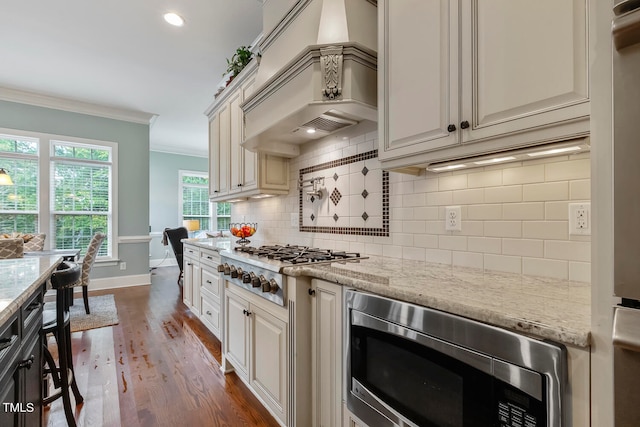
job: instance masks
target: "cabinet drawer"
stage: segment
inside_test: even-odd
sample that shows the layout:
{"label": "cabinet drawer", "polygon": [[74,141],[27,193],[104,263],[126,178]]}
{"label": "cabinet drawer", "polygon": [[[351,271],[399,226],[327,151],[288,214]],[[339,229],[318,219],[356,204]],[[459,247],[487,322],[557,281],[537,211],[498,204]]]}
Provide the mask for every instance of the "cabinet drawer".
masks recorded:
{"label": "cabinet drawer", "polygon": [[215,296],[219,303],[220,293],[220,287],[219,274],[217,271],[213,272],[203,267],[202,272],[202,288],[205,289]]}
{"label": "cabinet drawer", "polygon": [[5,372],[10,365],[10,361],[14,358],[20,346],[18,313],[14,313],[6,323],[0,327],[0,376],[4,376]]}
{"label": "cabinet drawer", "polygon": [[35,330],[39,330],[41,328],[42,320],[43,300],[43,296],[42,292],[36,292],[21,308],[22,332],[22,338],[30,334]]}
{"label": "cabinet drawer", "polygon": [[217,303],[210,300],[206,295],[202,295],[201,298],[202,310],[201,315],[201,319],[206,326],[218,337],[220,337],[220,328],[221,318],[220,305]]}
{"label": "cabinet drawer", "polygon": [[193,258],[197,260],[199,257],[199,251],[195,248],[191,246],[185,245],[183,247],[183,256]]}
{"label": "cabinet drawer", "polygon": [[214,251],[204,250],[204,249],[200,251],[200,261],[204,264],[209,265],[216,268],[220,263],[220,256],[218,252]]}

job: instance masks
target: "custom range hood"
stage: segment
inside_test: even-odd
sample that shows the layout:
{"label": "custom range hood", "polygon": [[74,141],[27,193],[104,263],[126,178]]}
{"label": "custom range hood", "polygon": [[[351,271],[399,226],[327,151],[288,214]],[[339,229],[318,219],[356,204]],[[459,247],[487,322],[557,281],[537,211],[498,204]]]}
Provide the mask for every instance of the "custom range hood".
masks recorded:
{"label": "custom range hood", "polygon": [[377,121],[377,1],[366,0],[271,0],[264,3],[263,38],[259,44],[261,56],[253,93],[245,98],[241,105],[245,122],[243,146],[252,151],[263,152],[289,158],[299,156],[301,144],[320,138],[365,120]]}

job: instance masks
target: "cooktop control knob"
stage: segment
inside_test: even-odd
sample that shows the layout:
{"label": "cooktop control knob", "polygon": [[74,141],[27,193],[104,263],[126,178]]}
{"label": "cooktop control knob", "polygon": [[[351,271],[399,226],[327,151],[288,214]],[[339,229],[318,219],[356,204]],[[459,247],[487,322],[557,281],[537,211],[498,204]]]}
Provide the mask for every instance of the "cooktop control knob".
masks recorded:
{"label": "cooktop control knob", "polygon": [[238,277],[238,273],[236,267],[232,265],[230,268],[230,274],[232,278],[236,278]]}
{"label": "cooktop control knob", "polygon": [[230,275],[230,267],[226,262],[223,267],[223,274],[226,275]]}
{"label": "cooktop control knob", "polygon": [[277,293],[279,287],[275,279],[271,279],[269,282],[270,287],[269,291],[273,294]]}
{"label": "cooktop control knob", "polygon": [[252,287],[256,288],[261,286],[261,281],[259,277],[258,277],[253,273],[251,273],[252,277],[251,281],[252,285]]}
{"label": "cooktop control knob", "polygon": [[217,267],[217,271],[219,272],[223,272],[224,270],[224,264],[219,264]]}
{"label": "cooktop control knob", "polygon": [[262,275],[260,275],[260,283],[262,290],[262,292],[269,292],[270,288],[270,285],[266,278]]}
{"label": "cooktop control knob", "polygon": [[243,283],[251,283],[252,277],[251,279],[251,275],[247,272],[244,272],[242,276],[242,279]]}

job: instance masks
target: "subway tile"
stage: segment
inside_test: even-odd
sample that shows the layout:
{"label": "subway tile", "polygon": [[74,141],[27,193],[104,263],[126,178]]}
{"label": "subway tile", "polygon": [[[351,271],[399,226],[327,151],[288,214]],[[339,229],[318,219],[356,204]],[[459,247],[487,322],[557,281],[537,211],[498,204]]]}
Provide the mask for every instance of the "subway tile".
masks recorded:
{"label": "subway tile", "polygon": [[383,249],[385,245],[373,243],[366,243],[365,246],[364,254],[374,256],[382,256],[383,254]]}
{"label": "subway tile", "polygon": [[467,239],[468,251],[473,252],[500,254],[502,251],[502,239],[498,238],[480,237],[470,237]]}
{"label": "subway tile", "polygon": [[467,236],[445,235],[440,235],[438,239],[438,247],[441,249],[454,250],[459,251],[463,251],[467,250]]}
{"label": "subway tile", "polygon": [[522,274],[529,275],[551,277],[564,280],[568,279],[568,262],[566,261],[537,258],[522,258],[523,269]]}
{"label": "subway tile", "polygon": [[395,233],[392,237],[393,241],[393,245],[400,246],[413,246],[414,241],[413,239],[414,235],[410,233]]}
{"label": "subway tile", "polygon": [[471,221],[464,219],[461,225],[462,229],[460,232],[460,235],[469,236],[484,236],[484,221]]}
{"label": "subway tile", "polygon": [[402,196],[402,204],[404,207],[425,206],[426,202],[426,196],[423,192],[418,194],[406,194]]}
{"label": "subway tile", "polygon": [[580,160],[572,160],[564,162],[550,163],[545,163],[545,179],[547,182],[552,181],[575,180],[580,179],[588,179],[590,176],[590,159],[582,159]]}
{"label": "subway tile", "polygon": [[585,180],[580,180],[570,181],[569,186],[570,184],[570,200],[590,200],[591,198],[590,186],[591,182],[589,178]]}
{"label": "subway tile", "polygon": [[486,221],[484,225],[484,232],[485,236],[490,237],[505,237],[518,238],[522,237],[522,221]]}
{"label": "subway tile", "polygon": [[502,253],[506,255],[514,255],[526,257],[535,257],[542,258],[544,254],[543,240],[523,239],[510,239],[506,238],[502,240]]}
{"label": "subway tile", "polygon": [[377,148],[375,143],[373,142],[375,141],[365,141],[365,142],[358,144],[357,145],[357,152],[360,153],[365,153],[373,150]]}
{"label": "subway tile", "polygon": [[475,205],[468,206],[467,215],[468,219],[473,220],[498,220],[502,219],[503,204],[479,204]]}
{"label": "subway tile", "polygon": [[504,220],[544,220],[544,203],[540,202],[536,202],[534,203],[508,203],[503,205],[502,211]]}
{"label": "subway tile", "polygon": [[522,264],[521,257],[488,254],[484,254],[484,266],[485,270],[501,271],[506,272],[516,273],[520,274],[522,271]]}
{"label": "subway tile", "polygon": [[545,242],[544,247],[544,254],[545,258],[573,261],[590,262],[591,258],[591,242],[560,241],[554,241],[550,240]]}
{"label": "subway tile", "polygon": [[402,228],[404,233],[422,234],[426,232],[426,225],[425,221],[417,221],[402,221]]}
{"label": "subway tile", "polygon": [[483,254],[479,253],[462,252],[458,252],[454,251],[452,254],[452,264],[456,266],[469,267],[474,268],[478,268],[482,269],[484,266],[484,258]]}
{"label": "subway tile", "polygon": [[459,205],[460,204],[476,204],[484,202],[484,189],[480,188],[474,189],[459,190],[453,191],[453,204]]}
{"label": "subway tile", "polygon": [[460,174],[462,175],[457,175],[443,176],[439,178],[438,185],[438,190],[441,191],[456,190],[463,189],[467,188],[467,174]]}
{"label": "subway tile", "polygon": [[523,201],[545,201],[564,200],[568,200],[569,192],[568,181],[561,181],[559,182],[554,182],[534,184],[528,184],[523,186]]}
{"label": "subway tile", "polygon": [[425,252],[427,262],[446,264],[450,265],[452,261],[452,255],[451,251],[447,250],[435,249],[426,249]]}
{"label": "subway tile", "polygon": [[411,181],[399,181],[401,182],[397,182],[390,185],[390,190],[392,194],[398,195],[413,194],[413,182]]}
{"label": "subway tile", "polygon": [[496,203],[519,202],[523,201],[523,191],[522,186],[518,185],[511,186],[491,187],[485,188],[485,203]]}
{"label": "subway tile", "polygon": [[579,262],[569,261],[569,280],[590,283],[591,281],[591,263],[587,262]]}
{"label": "subway tile", "polygon": [[395,258],[401,258],[402,251],[402,247],[401,246],[391,245],[386,245],[384,246],[383,247],[383,251],[382,255],[386,257]]}
{"label": "subway tile", "polygon": [[414,236],[414,247],[431,248],[438,248],[438,235],[428,234],[418,234]]}
{"label": "subway tile", "polygon": [[568,221],[568,201],[557,201],[555,202],[545,202],[545,220],[561,220]]}
{"label": "subway tile", "polygon": [[427,206],[444,206],[453,204],[453,200],[452,191],[442,191],[444,192],[427,193],[427,197],[426,202]]}
{"label": "subway tile", "polygon": [[436,220],[438,221],[425,221],[426,228],[426,232],[430,234],[437,234],[437,235],[450,233],[447,231],[445,229],[444,221]]}
{"label": "subway tile", "polygon": [[426,207],[420,206],[422,207],[414,207],[414,219],[421,220],[434,220],[438,219],[438,215],[439,207]]}
{"label": "subway tile", "polygon": [[471,173],[468,174],[467,185],[468,188],[481,188],[497,186],[502,186],[502,169],[499,170],[494,170]]}
{"label": "subway tile", "polygon": [[405,208],[391,208],[391,210],[390,214],[392,219],[395,220],[412,220],[413,218],[413,208],[409,207]]}
{"label": "subway tile", "polygon": [[569,236],[568,233],[568,221],[523,221],[523,233],[522,237],[527,238],[549,240],[567,240]]}
{"label": "subway tile", "polygon": [[503,185],[523,184],[544,182],[545,175],[544,164],[538,165],[531,165],[513,168],[505,168],[503,171]]}
{"label": "subway tile", "polygon": [[432,192],[438,192],[438,178],[436,177],[434,178],[429,178],[419,179],[414,181],[414,190],[416,193],[425,192],[423,193]]}
{"label": "subway tile", "polygon": [[425,261],[426,257],[426,251],[424,248],[412,247],[402,247],[402,258],[404,259],[421,261]]}

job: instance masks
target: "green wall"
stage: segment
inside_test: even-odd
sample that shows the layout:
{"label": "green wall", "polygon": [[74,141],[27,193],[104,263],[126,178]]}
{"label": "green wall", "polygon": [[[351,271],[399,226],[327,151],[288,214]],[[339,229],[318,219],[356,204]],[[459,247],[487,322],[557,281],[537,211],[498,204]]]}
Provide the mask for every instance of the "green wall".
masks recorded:
{"label": "green wall", "polygon": [[[12,102],[0,101],[0,127],[5,128],[116,142],[118,143],[118,236],[147,236],[149,231],[149,125],[111,119]],[[99,278],[143,274],[148,274],[149,243],[118,244],[119,258],[127,263],[127,270],[120,270],[118,266],[105,267],[95,264],[92,277]]]}
{"label": "green wall", "polygon": [[170,253],[161,265],[168,265],[176,262],[170,247],[161,245],[161,234],[165,227],[175,227],[182,224],[178,222],[179,214],[179,170],[199,171],[208,173],[208,158],[202,157],[190,156],[151,151],[149,158],[150,170],[149,177],[150,211],[149,217],[151,229],[152,240],[150,244],[150,251],[151,265],[156,266],[165,256],[165,250],[169,249]]}

